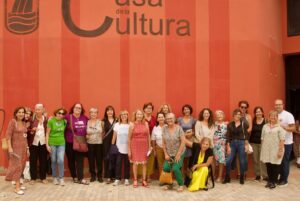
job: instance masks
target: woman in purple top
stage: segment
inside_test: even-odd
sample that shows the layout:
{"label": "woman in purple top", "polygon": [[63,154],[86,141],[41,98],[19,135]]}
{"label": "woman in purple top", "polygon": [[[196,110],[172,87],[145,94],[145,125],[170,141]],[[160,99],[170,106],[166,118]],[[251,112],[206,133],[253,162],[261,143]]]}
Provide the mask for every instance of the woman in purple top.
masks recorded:
{"label": "woman in purple top", "polygon": [[[70,113],[65,116],[67,123],[65,131],[66,147],[66,155],[68,160],[68,164],[69,170],[73,179],[74,183],[87,184],[85,185],[90,184],[84,179],[83,178],[83,174],[84,154],[86,153],[75,151],[73,150],[73,131],[77,134],[75,135],[82,136],[86,136],[86,134],[88,118],[84,115],[85,111],[81,103],[76,103],[70,108]],[[71,124],[73,128],[72,132]]]}

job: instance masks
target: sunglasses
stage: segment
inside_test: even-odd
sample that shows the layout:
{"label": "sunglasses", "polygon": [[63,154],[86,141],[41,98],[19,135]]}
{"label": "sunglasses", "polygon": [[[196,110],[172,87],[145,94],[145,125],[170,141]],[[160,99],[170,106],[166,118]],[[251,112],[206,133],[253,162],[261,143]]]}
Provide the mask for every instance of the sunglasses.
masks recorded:
{"label": "sunglasses", "polygon": [[246,106],[241,106],[240,108],[245,109],[249,108]]}
{"label": "sunglasses", "polygon": [[64,115],[66,113],[60,112],[56,113],[59,115]]}

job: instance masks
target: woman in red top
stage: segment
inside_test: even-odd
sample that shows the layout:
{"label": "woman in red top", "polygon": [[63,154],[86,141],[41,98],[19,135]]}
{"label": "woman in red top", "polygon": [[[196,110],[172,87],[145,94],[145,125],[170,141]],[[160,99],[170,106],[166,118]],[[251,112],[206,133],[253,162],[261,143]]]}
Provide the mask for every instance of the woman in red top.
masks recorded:
{"label": "woman in red top", "polygon": [[148,183],[146,182],[147,162],[148,158],[147,154],[150,149],[150,136],[148,123],[143,119],[145,119],[144,114],[142,110],[137,110],[134,114],[134,122],[130,124],[129,130],[128,141],[128,156],[130,160],[133,165],[133,170],[134,180],[133,187],[135,188],[138,186],[137,181],[137,168],[139,164],[142,164],[143,168],[143,177],[142,186],[147,187],[148,187]]}

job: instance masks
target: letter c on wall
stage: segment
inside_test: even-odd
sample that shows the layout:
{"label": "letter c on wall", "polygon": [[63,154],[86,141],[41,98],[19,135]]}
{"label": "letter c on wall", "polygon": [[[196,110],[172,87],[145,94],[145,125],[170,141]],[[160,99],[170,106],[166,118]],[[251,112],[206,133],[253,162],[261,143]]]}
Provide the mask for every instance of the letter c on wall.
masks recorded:
{"label": "letter c on wall", "polygon": [[63,0],[62,3],[62,12],[64,21],[66,25],[70,30],[73,33],[80,36],[85,37],[95,37],[104,34],[110,27],[113,21],[113,18],[106,16],[104,21],[101,26],[96,29],[92,30],[84,30],[75,25],[72,19],[71,14],[70,3],[71,5],[71,0]]}

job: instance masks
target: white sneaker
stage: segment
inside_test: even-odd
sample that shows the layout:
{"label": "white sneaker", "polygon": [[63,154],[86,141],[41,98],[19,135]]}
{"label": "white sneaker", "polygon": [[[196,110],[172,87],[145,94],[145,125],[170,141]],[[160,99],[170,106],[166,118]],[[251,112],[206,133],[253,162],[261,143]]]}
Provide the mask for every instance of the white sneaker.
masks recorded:
{"label": "white sneaker", "polygon": [[53,184],[56,185],[60,184],[59,183],[58,179],[56,178],[53,179]]}
{"label": "white sneaker", "polygon": [[126,178],[124,183],[126,186],[130,185],[128,178],[127,180]]}
{"label": "white sneaker", "polygon": [[62,177],[59,181],[59,185],[61,186],[65,186],[65,183],[63,178]]}
{"label": "white sneaker", "polygon": [[113,184],[113,186],[115,186],[119,185],[120,180],[115,180]]}

